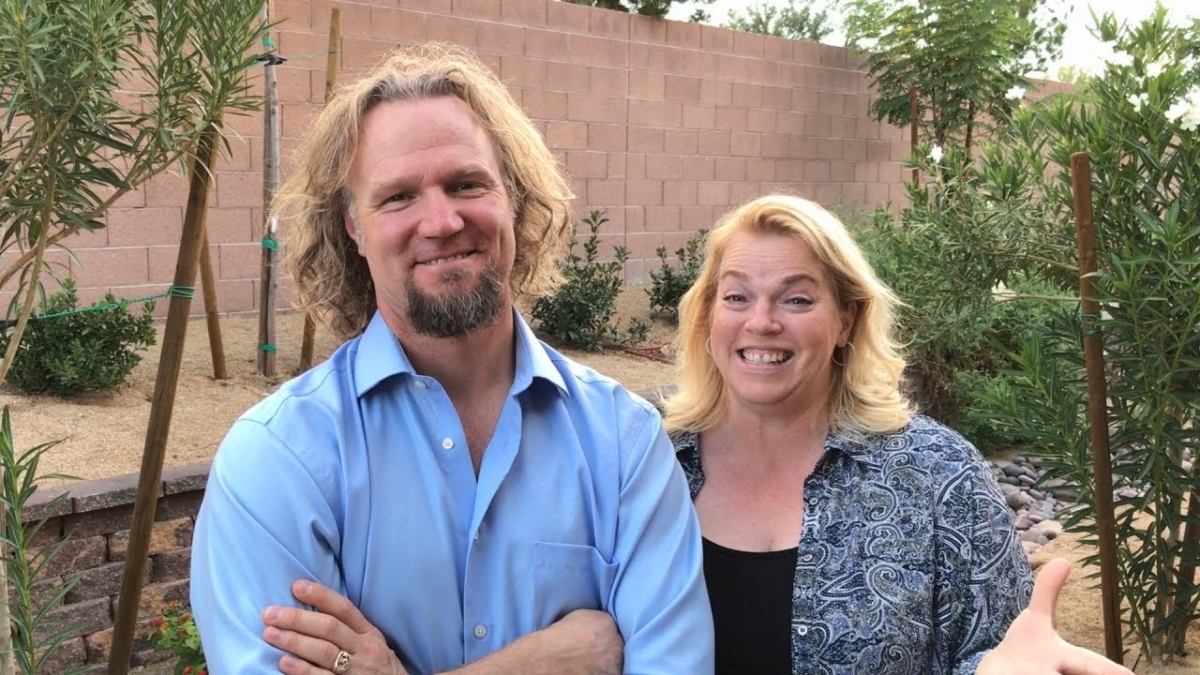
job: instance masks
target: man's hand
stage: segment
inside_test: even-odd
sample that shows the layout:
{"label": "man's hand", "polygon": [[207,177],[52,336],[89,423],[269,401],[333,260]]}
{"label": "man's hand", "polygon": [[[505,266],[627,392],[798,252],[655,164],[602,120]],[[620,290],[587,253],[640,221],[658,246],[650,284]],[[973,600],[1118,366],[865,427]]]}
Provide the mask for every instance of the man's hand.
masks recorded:
{"label": "man's hand", "polygon": [[612,617],[604,611],[582,609],[573,611],[546,628],[524,636],[505,648],[445,675],[506,675],[517,672],[527,675],[621,675],[623,671],[624,653],[624,642]]}
{"label": "man's hand", "polygon": [[1018,673],[1024,675],[1134,675],[1131,671],[1089,650],[1072,645],[1061,638],[1056,631],[1056,609],[1059,595],[1070,572],[1070,562],[1060,558],[1048,562],[1037,576],[1030,604],[1011,624],[1003,641],[983,659],[976,671],[976,675],[1009,675]]}
{"label": "man's hand", "polygon": [[[293,584],[292,591],[297,600],[313,607],[314,611],[275,606],[269,607],[263,612],[264,641],[288,653],[279,660],[279,670],[287,675],[310,675],[349,672],[353,675],[408,675],[397,656],[390,650],[381,632],[366,620],[360,611],[346,598],[315,582],[300,580]],[[334,669],[341,650],[350,655],[349,668]]]}

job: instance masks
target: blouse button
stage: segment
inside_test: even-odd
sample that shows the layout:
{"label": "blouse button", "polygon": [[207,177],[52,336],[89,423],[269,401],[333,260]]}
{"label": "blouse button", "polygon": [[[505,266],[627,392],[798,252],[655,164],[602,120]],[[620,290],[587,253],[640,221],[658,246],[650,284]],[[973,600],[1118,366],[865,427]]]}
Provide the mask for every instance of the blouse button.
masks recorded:
{"label": "blouse button", "polygon": [[800,625],[796,629],[797,634],[802,637],[806,635],[808,631],[808,627],[804,625]]}

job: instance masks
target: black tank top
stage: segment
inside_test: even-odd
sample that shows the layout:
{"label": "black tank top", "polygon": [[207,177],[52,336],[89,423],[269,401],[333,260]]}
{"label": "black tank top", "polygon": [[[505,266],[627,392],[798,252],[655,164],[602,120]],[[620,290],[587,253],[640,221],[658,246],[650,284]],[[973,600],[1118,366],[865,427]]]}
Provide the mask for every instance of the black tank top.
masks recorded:
{"label": "black tank top", "polygon": [[715,652],[716,662],[715,675],[787,675],[792,673],[791,643],[792,596],[797,555],[797,548],[770,552],[749,552],[727,549],[704,538],[703,543],[705,577],[712,608],[716,635]]}

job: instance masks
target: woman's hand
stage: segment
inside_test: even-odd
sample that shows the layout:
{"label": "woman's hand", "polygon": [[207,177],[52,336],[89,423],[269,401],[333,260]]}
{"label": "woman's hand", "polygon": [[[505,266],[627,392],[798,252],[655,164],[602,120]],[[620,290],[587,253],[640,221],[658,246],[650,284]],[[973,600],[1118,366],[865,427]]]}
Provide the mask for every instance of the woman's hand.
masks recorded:
{"label": "woman's hand", "polygon": [[1070,572],[1070,562],[1060,558],[1051,561],[1044,566],[1036,578],[1030,604],[1011,624],[1002,642],[983,659],[976,671],[976,675],[1054,675],[1134,675],[1131,671],[1089,650],[1072,645],[1060,637],[1056,630],[1056,609],[1059,595]]}
{"label": "woman's hand", "polygon": [[313,607],[313,611],[277,606],[268,607],[263,614],[264,629],[263,636],[266,642],[288,653],[279,660],[279,670],[287,675],[311,675],[331,673],[335,675],[408,675],[398,657],[390,650],[381,632],[370,624],[350,600],[315,582],[300,580],[293,583],[292,592],[298,601]]}

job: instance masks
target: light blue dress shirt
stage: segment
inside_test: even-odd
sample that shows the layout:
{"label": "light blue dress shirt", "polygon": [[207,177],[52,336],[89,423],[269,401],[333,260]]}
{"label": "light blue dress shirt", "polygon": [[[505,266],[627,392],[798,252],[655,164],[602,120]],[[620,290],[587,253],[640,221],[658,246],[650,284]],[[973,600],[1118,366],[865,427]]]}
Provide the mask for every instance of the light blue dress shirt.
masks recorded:
{"label": "light blue dress shirt", "polygon": [[298,605],[289,592],[293,579],[310,578],[348,596],[384,635],[413,675],[449,670],[481,658],[581,607],[609,611],[625,640],[625,673],[712,674],[712,621],[703,576],[701,537],[685,480],[655,409],[605,376],[571,361],[540,342],[517,314],[515,378],[476,478],[459,419],[448,395],[435,379],[418,375],[379,314],[363,334],[341,346],[326,362],[284,385],[236,421],[216,454],[196,526],[192,550],[191,601],[212,675],[276,672],[280,653],[262,640],[261,612],[269,605]]}

